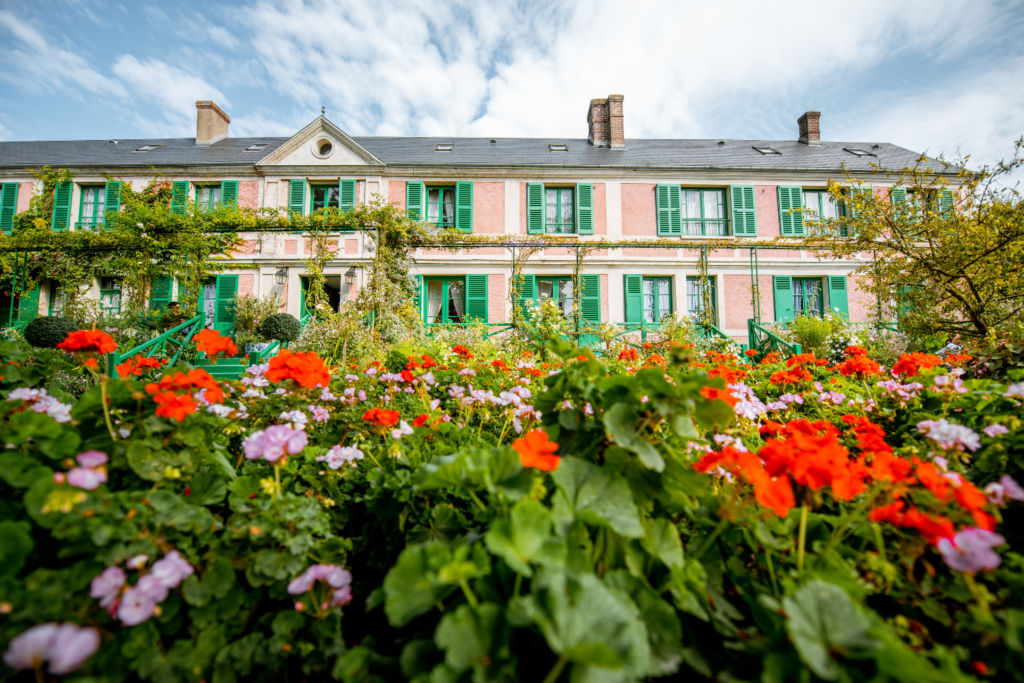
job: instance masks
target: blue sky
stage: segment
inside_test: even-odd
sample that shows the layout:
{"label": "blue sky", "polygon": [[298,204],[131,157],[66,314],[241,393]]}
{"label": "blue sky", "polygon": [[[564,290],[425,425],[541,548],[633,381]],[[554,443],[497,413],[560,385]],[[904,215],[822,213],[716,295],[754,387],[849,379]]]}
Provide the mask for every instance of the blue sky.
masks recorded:
{"label": "blue sky", "polygon": [[409,135],[585,137],[587,101],[613,93],[624,94],[626,137],[795,138],[797,117],[807,109],[819,109],[824,140],[891,142],[919,151],[972,154],[974,165],[1008,156],[1024,129],[1024,2],[991,0],[811,2],[584,0],[572,2],[273,0],[202,2],[0,0],[0,139],[19,140],[195,136],[195,100],[212,98],[232,117],[231,135],[292,135],[327,108],[327,117],[353,135]]}

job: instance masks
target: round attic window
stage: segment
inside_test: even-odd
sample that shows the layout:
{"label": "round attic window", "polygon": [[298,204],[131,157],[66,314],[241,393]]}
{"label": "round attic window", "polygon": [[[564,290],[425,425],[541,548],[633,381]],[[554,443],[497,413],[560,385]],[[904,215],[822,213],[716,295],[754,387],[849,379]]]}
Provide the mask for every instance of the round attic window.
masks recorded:
{"label": "round attic window", "polygon": [[333,152],[333,142],[326,138],[320,138],[313,143],[313,151],[316,156],[320,158],[328,158]]}

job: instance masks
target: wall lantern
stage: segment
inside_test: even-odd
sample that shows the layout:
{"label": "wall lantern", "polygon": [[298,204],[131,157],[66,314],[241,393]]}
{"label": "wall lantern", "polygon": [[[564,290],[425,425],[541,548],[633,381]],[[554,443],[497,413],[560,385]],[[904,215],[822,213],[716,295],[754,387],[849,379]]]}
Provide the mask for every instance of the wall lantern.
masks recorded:
{"label": "wall lantern", "polygon": [[285,268],[280,268],[275,274],[275,279],[277,284],[283,286],[286,282],[288,274],[288,270]]}
{"label": "wall lantern", "polygon": [[350,267],[344,274],[344,280],[345,284],[350,285],[354,285],[356,280],[356,271],[354,266],[350,266]]}

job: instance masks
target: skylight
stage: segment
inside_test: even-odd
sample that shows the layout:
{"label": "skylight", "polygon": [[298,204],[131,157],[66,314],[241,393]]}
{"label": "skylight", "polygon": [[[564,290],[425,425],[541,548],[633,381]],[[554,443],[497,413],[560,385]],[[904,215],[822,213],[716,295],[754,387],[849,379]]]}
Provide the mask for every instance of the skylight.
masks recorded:
{"label": "skylight", "polygon": [[777,155],[782,154],[774,149],[770,147],[765,147],[753,146],[753,149],[764,155]]}
{"label": "skylight", "polygon": [[435,149],[436,152],[451,152],[453,149],[453,143],[438,143]]}
{"label": "skylight", "polygon": [[163,146],[165,146],[161,144],[156,145],[145,145],[141,147],[132,151],[134,152],[146,152],[154,150]]}
{"label": "skylight", "polygon": [[549,146],[549,151],[554,152],[569,152],[566,144],[551,143]]}
{"label": "skylight", "polygon": [[846,151],[857,156],[862,157],[868,156],[873,157],[877,155],[868,151],[862,149],[850,148],[844,148],[844,151]]}
{"label": "skylight", "polygon": [[245,151],[260,151],[269,146],[269,143],[261,143],[259,144],[254,144],[246,148]]}

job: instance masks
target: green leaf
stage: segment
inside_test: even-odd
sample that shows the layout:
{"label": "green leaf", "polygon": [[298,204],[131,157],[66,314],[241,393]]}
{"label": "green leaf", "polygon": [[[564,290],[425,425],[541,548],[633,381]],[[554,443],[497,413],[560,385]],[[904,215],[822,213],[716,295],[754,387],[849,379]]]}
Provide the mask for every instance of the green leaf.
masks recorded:
{"label": "green leaf", "polygon": [[625,449],[636,453],[640,460],[647,468],[659,472],[663,470],[665,465],[664,459],[654,446],[638,431],[637,426],[639,415],[636,406],[620,401],[602,415],[603,422],[609,435],[616,444]]}
{"label": "green leaf", "polygon": [[26,559],[34,548],[34,543],[30,534],[31,526],[27,521],[5,521],[0,523],[0,576],[16,576],[22,568]]}
{"label": "green leaf", "polygon": [[227,482],[211,469],[203,469],[189,481],[190,491],[187,501],[192,504],[207,506],[219,504],[223,501],[228,489]]}
{"label": "green leaf", "polygon": [[408,547],[400,554],[396,563],[387,574],[384,581],[385,613],[392,625],[398,627],[431,610],[451,593],[453,583],[470,578],[478,573],[477,562],[469,560],[470,550],[469,546],[462,546],[454,550],[437,541],[428,544]]}
{"label": "green leaf", "polygon": [[589,524],[609,527],[627,538],[639,538],[644,534],[638,510],[633,500],[631,491],[626,480],[609,473],[602,468],[575,457],[567,456],[562,458],[559,467],[551,475],[559,489],[554,498],[554,509],[556,518],[575,517]]}
{"label": "green leaf", "polygon": [[609,573],[605,580],[607,584],[628,593],[639,608],[648,636],[651,653],[650,667],[647,675],[660,676],[676,673],[684,658],[682,626],[673,606],[663,600],[648,586],[641,580],[620,570]]}
{"label": "green leaf", "polygon": [[30,486],[38,479],[48,478],[53,476],[53,470],[40,464],[34,458],[22,456],[18,451],[5,451],[0,454],[0,478],[13,488],[26,488]]}
{"label": "green leaf", "polygon": [[653,556],[660,560],[671,569],[683,566],[683,549],[678,529],[668,519],[660,518],[644,520],[645,533],[641,543],[645,550]]}
{"label": "green leaf", "polygon": [[171,451],[159,448],[159,441],[156,446],[148,440],[136,440],[129,443],[126,453],[128,464],[137,475],[143,479],[156,482],[162,480],[168,467],[175,468],[182,468],[191,464],[190,451],[186,449]]}
{"label": "green leaf", "polygon": [[836,680],[840,675],[832,656],[834,654],[854,654],[871,650],[879,646],[879,642],[869,637],[867,632],[872,624],[872,619],[860,612],[847,593],[837,586],[815,579],[802,587],[791,597],[784,598],[783,606],[788,618],[786,624],[791,639],[805,664],[817,675],[827,680]]}
{"label": "green leaf", "polygon": [[414,479],[417,490],[428,490],[440,488],[456,488],[485,489],[492,493],[499,490],[512,499],[521,498],[529,493],[533,480],[531,471],[522,467],[517,453],[507,446],[492,449],[473,448],[450,456],[440,456],[421,466],[415,473]]}
{"label": "green leaf", "polygon": [[281,581],[288,579],[303,570],[303,559],[287,552],[268,549],[262,549],[255,555],[254,570],[260,574]]}
{"label": "green leaf", "polygon": [[517,503],[511,512],[509,519],[497,520],[493,522],[484,540],[487,547],[491,552],[503,558],[510,567],[518,573],[528,577],[533,575],[530,565],[531,560],[539,554],[546,540],[550,538],[552,521],[550,512],[541,504],[531,500],[524,500]]}
{"label": "green leaf", "polygon": [[447,613],[442,618],[435,633],[435,644],[445,651],[445,664],[454,671],[460,673],[473,667],[478,673],[477,678],[482,678],[488,664],[483,664],[484,659],[497,660],[496,646],[504,645],[502,610],[498,605],[491,603],[482,603],[475,608],[467,604],[460,605],[454,612]]}

